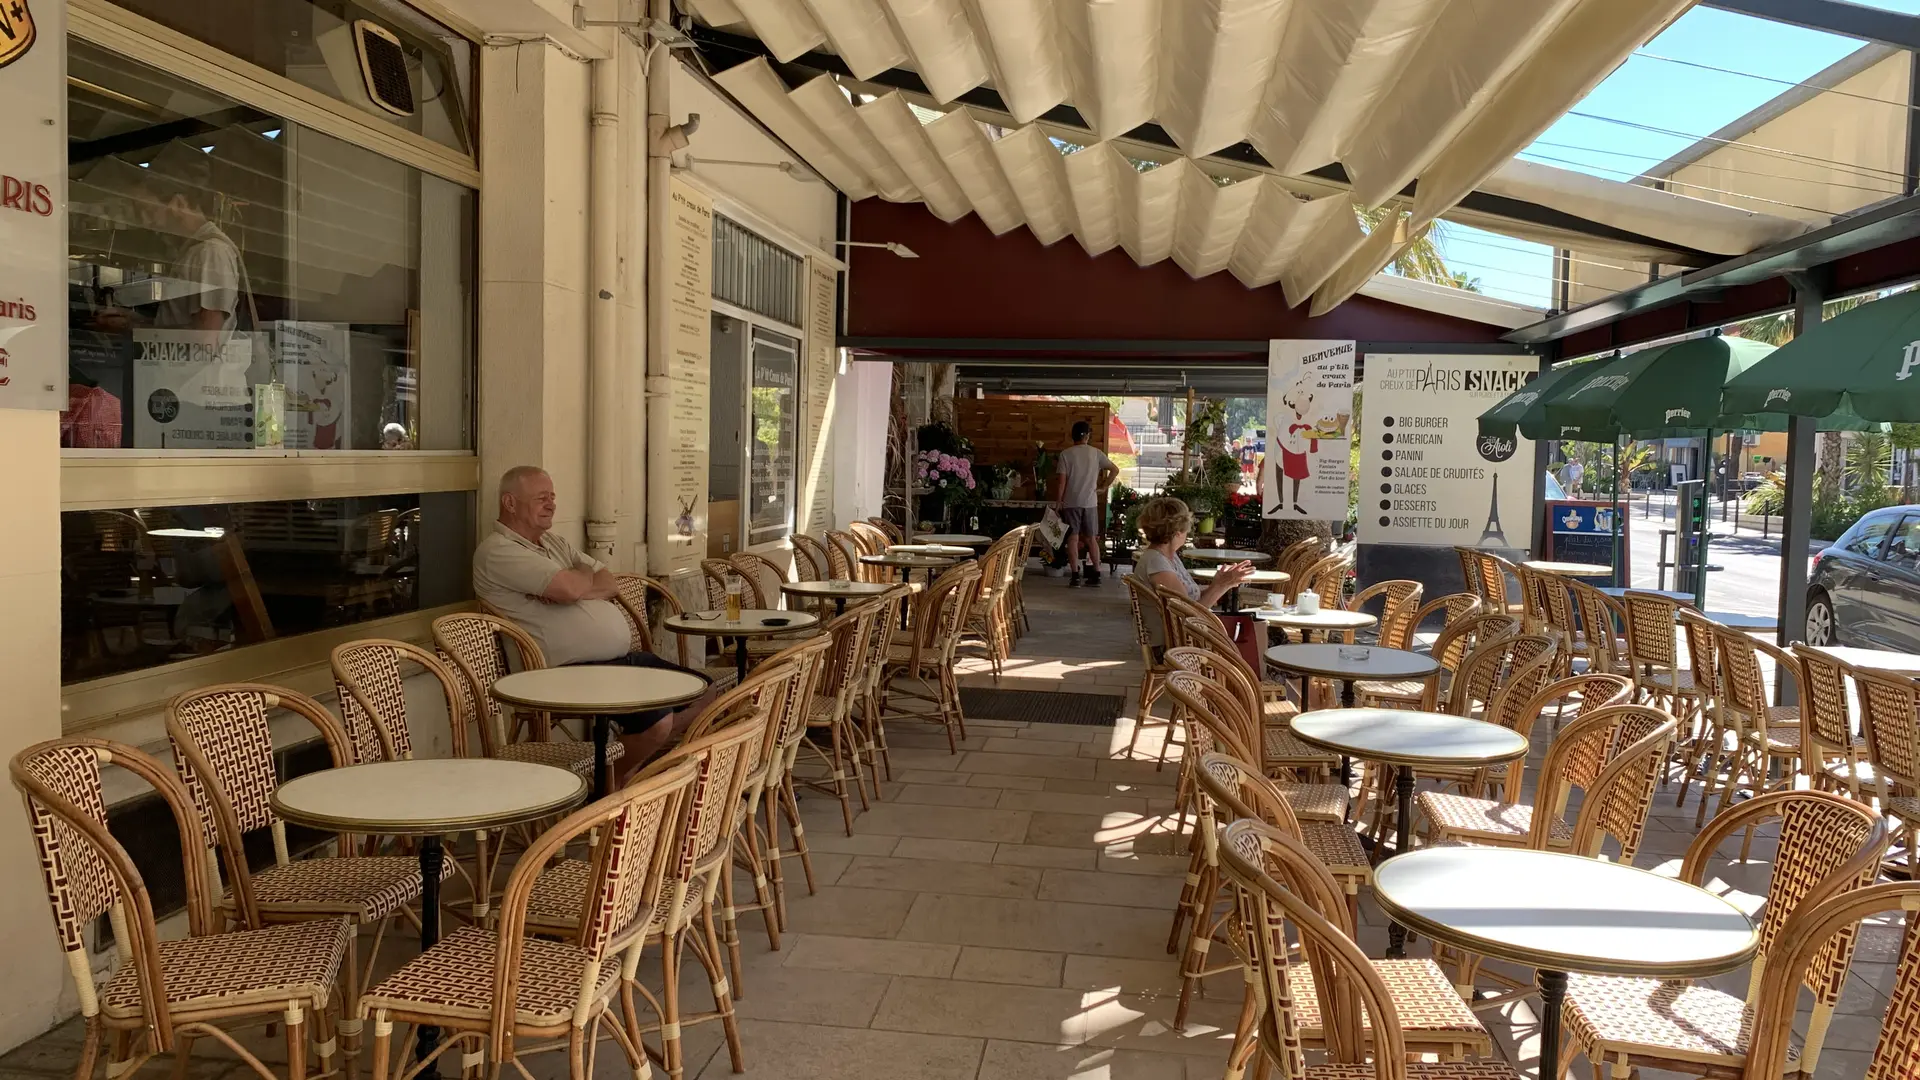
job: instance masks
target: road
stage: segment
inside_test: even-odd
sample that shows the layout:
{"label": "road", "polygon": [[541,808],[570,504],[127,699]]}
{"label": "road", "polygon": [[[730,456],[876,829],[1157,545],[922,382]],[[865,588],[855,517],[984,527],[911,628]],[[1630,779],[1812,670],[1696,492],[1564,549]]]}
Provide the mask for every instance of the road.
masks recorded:
{"label": "road", "polygon": [[[1720,504],[1714,501],[1709,510],[1714,538],[1709,545],[1708,562],[1724,569],[1708,573],[1706,600],[1708,609],[1754,614],[1773,614],[1777,609],[1781,553],[1777,528],[1764,537],[1756,519],[1746,519],[1737,532],[1730,513],[1726,522],[1720,521]],[[1659,587],[1658,559],[1661,529],[1672,528],[1673,499],[1655,494],[1650,509],[1644,497],[1634,500],[1628,517],[1632,548],[1632,584],[1638,587]],[[1807,550],[1808,557],[1827,545],[1825,541],[1812,541]],[[1674,579],[1670,568],[1666,576],[1666,587],[1671,588]]]}

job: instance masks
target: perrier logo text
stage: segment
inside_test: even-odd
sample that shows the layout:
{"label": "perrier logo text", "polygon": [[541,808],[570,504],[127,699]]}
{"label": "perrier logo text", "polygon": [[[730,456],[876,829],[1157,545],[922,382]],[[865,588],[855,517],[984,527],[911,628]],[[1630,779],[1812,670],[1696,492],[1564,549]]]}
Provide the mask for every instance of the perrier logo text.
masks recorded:
{"label": "perrier logo text", "polygon": [[27,0],[0,0],[0,68],[10,64],[27,54],[35,42],[37,35],[34,20]]}

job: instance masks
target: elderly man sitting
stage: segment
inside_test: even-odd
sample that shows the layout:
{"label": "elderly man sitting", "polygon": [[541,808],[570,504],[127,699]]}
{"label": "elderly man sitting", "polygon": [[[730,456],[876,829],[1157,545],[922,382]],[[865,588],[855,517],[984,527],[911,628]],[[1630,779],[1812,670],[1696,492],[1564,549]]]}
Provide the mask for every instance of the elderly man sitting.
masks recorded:
{"label": "elderly man sitting", "polygon": [[[472,578],[475,595],[504,617],[524,628],[538,643],[549,666],[608,663],[689,670],[650,653],[630,651],[630,625],[618,603],[615,576],[603,565],[551,530],[557,502],[551,477],[538,467],[522,465],[508,470],[500,481],[498,517],[490,534],[480,543],[473,558]],[[676,713],[657,711],[620,718],[629,770],[644,763],[686,727],[711,698],[711,692]]]}

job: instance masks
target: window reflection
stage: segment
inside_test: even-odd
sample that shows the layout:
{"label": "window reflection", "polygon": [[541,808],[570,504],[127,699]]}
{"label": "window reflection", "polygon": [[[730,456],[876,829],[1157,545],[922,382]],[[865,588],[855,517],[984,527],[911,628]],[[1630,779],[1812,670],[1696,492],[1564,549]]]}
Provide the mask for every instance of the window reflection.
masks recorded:
{"label": "window reflection", "polygon": [[62,428],[62,446],[213,450],[274,446],[314,450],[469,449],[473,192],[74,40],[69,47],[70,207],[70,397]]}
{"label": "window reflection", "polygon": [[450,493],[66,512],[62,514],[62,677],[72,682],[176,661],[302,633],[465,600],[472,517],[471,493]]}
{"label": "window reflection", "polygon": [[751,433],[749,443],[749,543],[764,543],[788,536],[793,519],[796,432],[795,401],[798,340],[755,327],[752,339]]}

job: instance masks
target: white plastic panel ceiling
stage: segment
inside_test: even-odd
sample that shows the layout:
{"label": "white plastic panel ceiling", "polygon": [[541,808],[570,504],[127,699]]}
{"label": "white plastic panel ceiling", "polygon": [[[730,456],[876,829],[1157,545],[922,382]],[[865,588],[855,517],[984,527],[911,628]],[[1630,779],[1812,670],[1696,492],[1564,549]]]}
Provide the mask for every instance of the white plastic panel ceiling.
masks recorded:
{"label": "white plastic panel ceiling", "polygon": [[[854,199],[922,200],[944,220],[975,211],[998,234],[1025,223],[1046,244],[1071,234],[1093,253],[1120,246],[1144,266],[1171,257],[1195,277],[1229,269],[1243,280],[1341,292],[1319,303],[1337,303],[1364,282],[1363,266],[1392,258],[1393,242],[1384,236],[1367,246],[1350,210],[1338,215],[1320,203],[1348,201],[1344,194],[1306,204],[1258,179],[1220,185],[1185,158],[1139,173],[1107,141],[1156,121],[1188,157],[1203,157],[1245,140],[1285,176],[1340,162],[1353,182],[1352,203],[1378,208],[1419,179],[1415,226],[1447,211],[1693,0],[681,0],[704,23],[757,37],[779,62],[819,49],[835,52],[858,80],[898,67],[912,68],[940,104],[987,85],[1001,96],[1016,126],[995,140],[962,108],[921,127],[895,93],[855,107],[830,80],[817,80],[789,93],[764,58],[721,72],[716,78],[836,187]],[[1062,103],[1078,109],[1100,143],[1063,156],[1031,121]]]}

